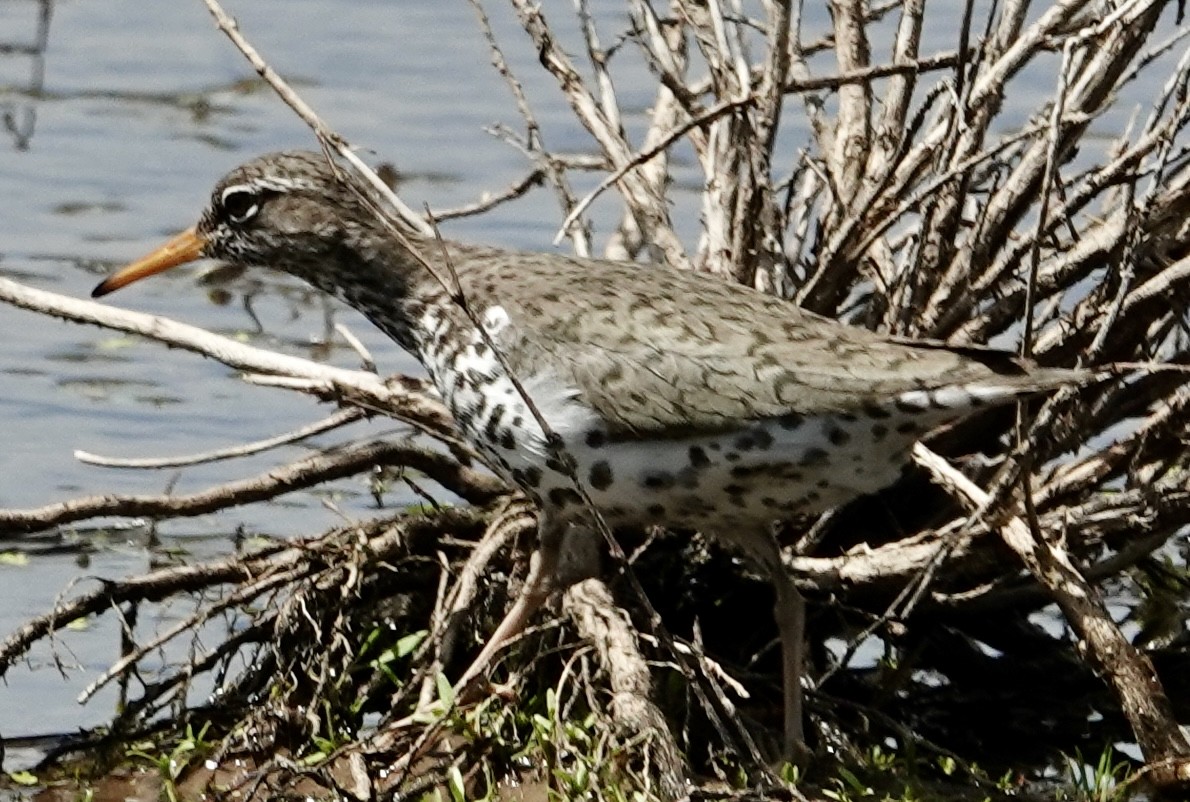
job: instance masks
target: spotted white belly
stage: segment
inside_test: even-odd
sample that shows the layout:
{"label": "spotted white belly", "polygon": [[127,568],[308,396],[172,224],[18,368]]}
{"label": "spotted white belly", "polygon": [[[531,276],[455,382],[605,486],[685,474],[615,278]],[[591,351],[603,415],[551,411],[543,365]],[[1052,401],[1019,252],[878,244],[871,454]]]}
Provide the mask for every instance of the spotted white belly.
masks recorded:
{"label": "spotted white belly", "polygon": [[[580,391],[549,371],[519,377],[524,390],[551,431],[559,435],[577,467],[577,476],[602,514],[614,525],[658,523],[711,530],[759,526],[792,514],[819,512],[886,486],[896,479],[913,443],[930,424],[928,412],[907,418],[893,408],[869,410],[859,415],[795,416],[744,422],[736,429],[697,436],[644,439],[611,433],[594,410],[582,402]],[[552,511],[568,517],[582,515],[583,506],[570,478],[551,453],[541,427],[514,383],[507,378],[484,338],[478,332],[460,351],[431,358],[427,367],[465,437],[489,458],[497,470]],[[497,338],[509,321],[502,307],[485,309],[481,319],[490,337]],[[443,322],[427,315],[423,329],[433,337]]]}

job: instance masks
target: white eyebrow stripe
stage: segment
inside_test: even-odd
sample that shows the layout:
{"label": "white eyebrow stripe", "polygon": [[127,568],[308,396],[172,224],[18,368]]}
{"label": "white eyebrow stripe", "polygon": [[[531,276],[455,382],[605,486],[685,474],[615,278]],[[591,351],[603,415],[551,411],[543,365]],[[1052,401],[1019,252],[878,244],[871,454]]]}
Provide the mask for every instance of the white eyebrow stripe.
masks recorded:
{"label": "white eyebrow stripe", "polygon": [[245,183],[243,184],[238,184],[226,187],[220,194],[220,199],[221,203],[226,203],[228,197],[235,193],[244,192],[255,194],[256,188],[253,183]]}
{"label": "white eyebrow stripe", "polygon": [[258,194],[262,191],[284,192],[305,189],[316,189],[316,183],[307,179],[278,176],[261,176],[225,187],[220,194],[220,201],[225,202],[230,195],[237,192],[246,192],[254,194]]}

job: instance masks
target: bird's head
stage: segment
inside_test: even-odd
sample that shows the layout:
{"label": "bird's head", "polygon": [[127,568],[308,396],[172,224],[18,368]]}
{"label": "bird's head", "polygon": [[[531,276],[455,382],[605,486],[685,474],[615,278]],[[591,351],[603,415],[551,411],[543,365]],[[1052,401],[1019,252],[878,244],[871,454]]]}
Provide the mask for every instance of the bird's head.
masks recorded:
{"label": "bird's head", "polygon": [[115,272],[92,290],[96,298],[146,277],[203,258],[214,258],[239,266],[266,266],[283,270],[322,286],[339,265],[350,258],[352,250],[364,239],[359,236],[373,218],[359,194],[320,152],[288,151],[261,156],[232,170],[218,182],[198,223],[144,257]]}

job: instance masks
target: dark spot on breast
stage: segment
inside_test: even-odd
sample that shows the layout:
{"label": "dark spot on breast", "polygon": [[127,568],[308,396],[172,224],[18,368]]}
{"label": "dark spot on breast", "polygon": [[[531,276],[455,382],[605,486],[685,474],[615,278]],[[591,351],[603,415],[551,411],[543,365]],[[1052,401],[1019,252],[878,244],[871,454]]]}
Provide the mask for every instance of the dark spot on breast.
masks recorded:
{"label": "dark spot on breast", "polygon": [[746,434],[739,437],[735,440],[735,446],[741,451],[747,452],[754,448],[756,444],[756,442],[752,434]]}
{"label": "dark spot on breast", "polygon": [[827,464],[829,458],[827,453],[824,449],[818,448],[810,448],[805,451],[799,462],[800,467],[812,467],[823,466]]}
{"label": "dark spot on breast", "polygon": [[604,431],[596,429],[588,432],[585,438],[585,442],[587,446],[593,449],[598,449],[605,445],[607,439]]}
{"label": "dark spot on breast", "polygon": [[512,429],[507,429],[501,433],[499,443],[501,447],[507,451],[511,451],[515,449],[516,445],[516,441]]}
{"label": "dark spot on breast", "polygon": [[884,424],[880,423],[872,424],[871,433],[874,439],[878,441],[884,438],[888,432],[888,427]]}
{"label": "dark spot on breast", "polygon": [[498,428],[502,419],[506,412],[506,408],[504,404],[497,404],[489,415],[485,425],[485,437],[491,442],[495,442],[498,438]]}
{"label": "dark spot on breast", "polygon": [[703,448],[699,446],[691,446],[688,451],[688,455],[691,466],[696,467],[704,467],[710,464],[710,460]]}
{"label": "dark spot on breast", "polygon": [[731,477],[738,479],[743,479],[765,474],[771,470],[771,466],[763,464],[759,465],[739,465],[733,466],[730,470]]}
{"label": "dark spot on breast", "polygon": [[796,430],[803,425],[805,419],[802,415],[795,413],[789,413],[778,418],[777,423],[781,428],[790,431]]}
{"label": "dark spot on breast", "polygon": [[611,486],[614,480],[612,469],[607,461],[601,460],[592,466],[589,473],[589,482],[593,488],[600,490],[604,490]]}
{"label": "dark spot on breast", "polygon": [[652,504],[647,507],[646,512],[651,518],[658,519],[664,518],[666,514],[666,509],[664,505],[660,504]]}
{"label": "dark spot on breast", "polygon": [[828,432],[828,438],[831,443],[836,446],[841,446],[850,441],[851,437],[844,429],[837,427],[832,427]]}
{"label": "dark spot on breast", "polygon": [[672,487],[674,483],[674,478],[671,474],[662,472],[649,474],[645,476],[643,483],[646,488],[655,489],[667,489]]}
{"label": "dark spot on breast", "polygon": [[549,502],[557,508],[562,509],[569,505],[581,503],[581,497],[573,488],[555,487],[548,492],[548,496]]}
{"label": "dark spot on breast", "polygon": [[896,431],[901,434],[911,434],[919,431],[919,426],[916,420],[911,419],[900,422],[895,428]]}
{"label": "dark spot on breast", "polygon": [[527,486],[534,488],[538,487],[542,478],[542,473],[541,469],[535,466],[532,466],[523,470],[525,482]]}

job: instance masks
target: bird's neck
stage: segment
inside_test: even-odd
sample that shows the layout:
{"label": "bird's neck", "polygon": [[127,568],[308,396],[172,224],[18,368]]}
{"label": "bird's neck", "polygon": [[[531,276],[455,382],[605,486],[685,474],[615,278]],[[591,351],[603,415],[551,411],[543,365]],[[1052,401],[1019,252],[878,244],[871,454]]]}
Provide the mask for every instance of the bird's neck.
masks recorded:
{"label": "bird's neck", "polygon": [[[448,297],[442,280],[450,281],[450,275],[444,275],[443,259],[434,257],[442,251],[440,243],[407,233],[402,240],[387,232],[368,231],[366,236],[350,236],[319,265],[312,266],[300,276],[319,289],[338,298],[361,313],[408,352],[422,358],[425,334],[423,323],[428,305],[440,305]],[[417,254],[421,255],[432,267],[431,271]]]}

